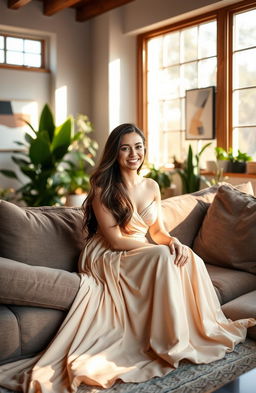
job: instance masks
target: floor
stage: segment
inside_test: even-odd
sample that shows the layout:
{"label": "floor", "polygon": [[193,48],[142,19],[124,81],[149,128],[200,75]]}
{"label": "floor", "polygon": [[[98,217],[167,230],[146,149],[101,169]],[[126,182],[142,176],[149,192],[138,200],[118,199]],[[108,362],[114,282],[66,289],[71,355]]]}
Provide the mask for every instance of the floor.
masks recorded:
{"label": "floor", "polygon": [[242,375],[234,380],[234,381],[227,384],[221,388],[215,391],[214,393],[256,393],[256,368]]}

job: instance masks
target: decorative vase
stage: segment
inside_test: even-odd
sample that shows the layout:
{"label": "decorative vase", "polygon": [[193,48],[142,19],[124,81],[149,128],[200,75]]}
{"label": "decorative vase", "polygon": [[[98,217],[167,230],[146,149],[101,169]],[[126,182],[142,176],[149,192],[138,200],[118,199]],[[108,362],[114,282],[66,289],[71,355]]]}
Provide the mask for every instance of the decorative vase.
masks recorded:
{"label": "decorative vase", "polygon": [[83,193],[81,194],[68,194],[66,197],[66,201],[65,205],[71,207],[81,207],[82,205],[82,204],[87,196],[87,193]]}

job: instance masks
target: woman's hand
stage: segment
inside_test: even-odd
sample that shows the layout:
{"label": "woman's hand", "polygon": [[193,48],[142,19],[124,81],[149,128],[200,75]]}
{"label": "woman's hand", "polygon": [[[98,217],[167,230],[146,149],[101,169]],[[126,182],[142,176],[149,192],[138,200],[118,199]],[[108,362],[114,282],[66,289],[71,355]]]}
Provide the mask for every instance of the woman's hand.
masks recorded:
{"label": "woman's hand", "polygon": [[189,248],[185,245],[182,244],[177,238],[173,237],[168,246],[169,246],[171,254],[174,254],[176,250],[176,257],[174,263],[178,266],[180,267],[185,265],[188,262],[189,258]]}

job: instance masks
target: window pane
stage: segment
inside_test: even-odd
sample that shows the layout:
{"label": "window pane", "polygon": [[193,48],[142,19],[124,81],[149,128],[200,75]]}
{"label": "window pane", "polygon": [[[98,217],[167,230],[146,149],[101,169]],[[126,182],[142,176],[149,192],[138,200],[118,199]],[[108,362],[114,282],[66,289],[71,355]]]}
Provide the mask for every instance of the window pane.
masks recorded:
{"label": "window pane", "polygon": [[23,53],[17,52],[8,51],[6,54],[6,62],[10,64],[19,65],[23,65]]}
{"label": "window pane", "polygon": [[239,91],[234,92],[233,97],[233,123],[234,127],[239,126],[256,125],[256,113],[255,109],[256,95],[256,88],[252,88],[250,89],[246,89]]}
{"label": "window pane", "polygon": [[216,20],[212,22],[206,23],[199,26],[198,48],[199,58],[203,58],[213,56],[217,55],[216,54],[216,48],[217,40],[216,36],[217,32],[217,27]]}
{"label": "window pane", "polygon": [[185,98],[182,98],[181,101],[181,130],[183,130],[184,131],[186,127],[185,120]]}
{"label": "window pane", "polygon": [[248,128],[244,128],[235,129],[233,133],[237,136],[238,142],[238,149],[240,149],[240,151],[245,152],[251,156],[252,156],[255,161],[256,159],[256,127],[252,127]]}
{"label": "window pane", "polygon": [[160,145],[161,153],[161,160],[163,164],[169,164],[173,162],[174,155],[176,158],[181,156],[180,155],[181,137],[181,132],[162,132],[161,135],[160,139],[161,141]]}
{"label": "window pane", "polygon": [[0,50],[0,63],[3,63],[4,61],[4,51],[2,50]]}
{"label": "window pane", "polygon": [[36,67],[40,67],[41,65],[41,55],[39,54],[24,54],[24,65],[29,66]]}
{"label": "window pane", "polygon": [[180,93],[181,97],[185,96],[185,91],[189,89],[192,89],[197,87],[197,62],[195,62],[191,63],[185,64],[181,66],[181,74]]}
{"label": "window pane", "polygon": [[8,37],[7,36],[6,41],[7,50],[22,51],[23,51],[23,42],[24,40],[20,38]]}
{"label": "window pane", "polygon": [[27,52],[31,53],[40,54],[41,52],[41,43],[40,41],[30,40],[26,40],[28,39],[24,40],[24,51]]}
{"label": "window pane", "polygon": [[180,43],[179,41],[180,37],[180,33],[178,32],[174,32],[164,36],[163,45],[163,66],[167,66],[180,63]]}
{"label": "window pane", "polygon": [[148,42],[148,70],[156,69],[162,66],[162,41],[163,41],[162,37],[158,37],[156,38],[150,39]]}
{"label": "window pane", "polygon": [[4,37],[2,36],[0,36],[0,49],[3,49],[4,47]]}
{"label": "window pane", "polygon": [[162,130],[163,112],[163,107],[162,102],[156,102],[152,103],[149,103],[148,108],[148,161],[157,165],[159,164],[159,153],[160,149],[159,145],[160,139],[160,130]]}
{"label": "window pane", "polygon": [[191,27],[193,28],[186,29],[181,32],[181,62],[185,62],[197,59],[198,55],[197,38],[197,27]]}
{"label": "window pane", "polygon": [[235,50],[256,46],[256,31],[255,27],[256,13],[256,9],[237,14],[234,17],[234,50]]}
{"label": "window pane", "polygon": [[256,86],[256,49],[248,49],[250,50],[245,50],[241,52],[234,53],[234,78],[233,83],[235,89],[239,88],[252,86]]}
{"label": "window pane", "polygon": [[210,86],[215,86],[216,84],[216,80],[217,64],[216,57],[208,59],[199,61],[198,68],[198,87],[200,88]]}
{"label": "window pane", "polygon": [[161,86],[160,97],[163,99],[167,99],[179,97],[180,74],[180,67],[178,66],[173,66],[166,69],[161,72]]}
{"label": "window pane", "polygon": [[160,96],[160,72],[157,70],[153,71],[155,72],[148,72],[148,82],[147,80],[148,86],[148,100],[149,102],[158,100]]}
{"label": "window pane", "polygon": [[178,99],[170,101],[164,103],[164,111],[163,116],[164,114],[163,120],[164,118],[163,125],[163,130],[166,131],[179,131],[181,127],[181,117],[180,100]]}

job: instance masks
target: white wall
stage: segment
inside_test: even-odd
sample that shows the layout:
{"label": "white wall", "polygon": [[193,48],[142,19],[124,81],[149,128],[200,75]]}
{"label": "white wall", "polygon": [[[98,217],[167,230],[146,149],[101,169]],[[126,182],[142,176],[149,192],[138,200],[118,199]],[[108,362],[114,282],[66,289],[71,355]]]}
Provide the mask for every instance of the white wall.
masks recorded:
{"label": "white wall", "polygon": [[[66,86],[67,90],[67,108],[62,104],[60,116],[65,117],[70,114],[84,113],[91,117],[91,45],[90,22],[79,23],[75,21],[75,11],[72,9],[67,9],[50,17],[44,16],[42,12],[42,2],[34,1],[18,10],[11,10],[7,8],[7,2],[0,1],[0,31],[23,32],[35,36],[45,38],[50,49],[48,56],[48,65],[51,73],[34,72],[0,68],[0,100],[6,99],[35,100],[38,102],[40,112],[46,102],[50,103],[54,110],[55,104],[55,93],[56,89]],[[4,153],[0,153],[0,168],[5,168],[12,165],[10,159],[10,154]],[[16,186],[16,183],[0,175],[0,187],[6,187],[12,185]],[[1,134],[0,136],[0,147],[1,145]]]}

